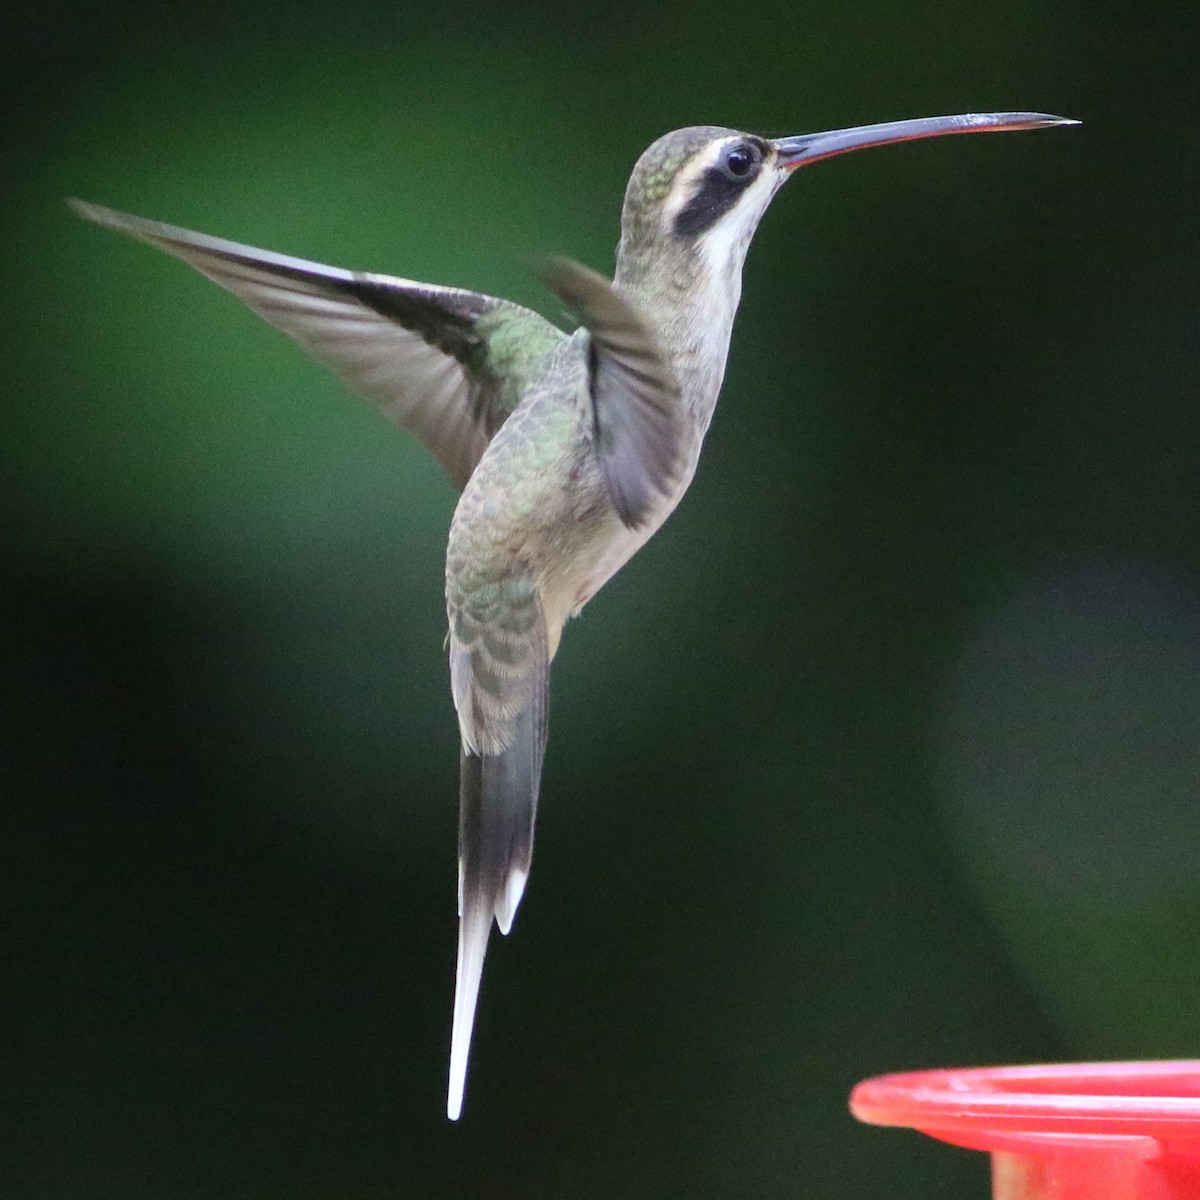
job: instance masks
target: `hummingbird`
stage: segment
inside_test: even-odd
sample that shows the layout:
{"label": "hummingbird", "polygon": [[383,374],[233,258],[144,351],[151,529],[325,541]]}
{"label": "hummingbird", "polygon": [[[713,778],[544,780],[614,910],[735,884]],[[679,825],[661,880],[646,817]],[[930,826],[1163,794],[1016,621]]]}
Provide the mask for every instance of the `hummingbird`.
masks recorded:
{"label": "hummingbird", "polygon": [[158,223],[78,200],[68,201],[79,215],[164,250],[229,291],[428,447],[460,494],[450,523],[445,578],[450,685],[461,739],[458,850],[458,947],[447,1100],[448,1118],[460,1118],[479,989],[492,923],[508,934],[530,872],[534,827],[547,735],[548,677],[564,626],[664,523],[691,483],[722,384],[746,256],[753,234],[776,193],[799,167],[863,148],[945,135],[1034,129],[1079,123],[1050,114],[1017,112],[923,118],[774,138],[709,125],[666,133],[641,154],[627,183],[613,280],[573,260],[555,257],[541,266],[540,278],[580,324],[571,334],[518,304],[475,292],[325,265]]}

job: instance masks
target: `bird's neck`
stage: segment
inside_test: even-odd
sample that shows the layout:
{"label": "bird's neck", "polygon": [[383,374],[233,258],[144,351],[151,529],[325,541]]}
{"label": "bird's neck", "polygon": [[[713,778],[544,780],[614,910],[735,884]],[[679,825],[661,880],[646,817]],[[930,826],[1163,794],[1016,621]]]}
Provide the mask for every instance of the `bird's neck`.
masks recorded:
{"label": "bird's neck", "polygon": [[734,319],[741,292],[741,255],[730,256],[713,268],[702,253],[691,249],[686,253],[647,255],[630,252],[624,240],[618,250],[615,283],[649,322],[679,384],[683,400],[697,434],[696,454],[711,420],[723,379]]}

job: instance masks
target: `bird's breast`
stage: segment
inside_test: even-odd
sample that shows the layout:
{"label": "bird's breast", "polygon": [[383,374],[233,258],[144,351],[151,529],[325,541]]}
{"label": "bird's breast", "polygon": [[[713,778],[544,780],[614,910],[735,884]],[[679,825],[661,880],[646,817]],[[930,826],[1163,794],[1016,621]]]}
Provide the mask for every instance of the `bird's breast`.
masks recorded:
{"label": "bird's breast", "polygon": [[456,609],[471,609],[473,596],[486,594],[489,588],[515,573],[529,577],[539,592],[553,649],[564,622],[579,611],[658,529],[680,500],[695,470],[695,461],[686,462],[686,476],[673,483],[643,525],[631,530],[620,521],[612,505],[591,443],[573,423],[560,418],[538,432],[541,443],[506,446],[508,426],[502,427],[463,493],[452,523],[447,558],[447,603],[452,616]]}

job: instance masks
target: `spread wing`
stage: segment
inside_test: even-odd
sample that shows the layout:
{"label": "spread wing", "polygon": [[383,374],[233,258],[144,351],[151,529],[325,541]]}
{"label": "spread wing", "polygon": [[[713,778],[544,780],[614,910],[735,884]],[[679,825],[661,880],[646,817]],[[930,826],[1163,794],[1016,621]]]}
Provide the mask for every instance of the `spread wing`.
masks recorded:
{"label": "spread wing", "polygon": [[515,304],[466,290],[434,286],[385,275],[351,271],[270,252],[136,217],[73,199],[70,206],[83,217],[146,242],[182,260],[242,300],[400,426],[412,432],[436,457],[458,489],[465,484],[492,436],[520,400],[523,381],[536,361],[563,338],[561,331],[534,312]]}

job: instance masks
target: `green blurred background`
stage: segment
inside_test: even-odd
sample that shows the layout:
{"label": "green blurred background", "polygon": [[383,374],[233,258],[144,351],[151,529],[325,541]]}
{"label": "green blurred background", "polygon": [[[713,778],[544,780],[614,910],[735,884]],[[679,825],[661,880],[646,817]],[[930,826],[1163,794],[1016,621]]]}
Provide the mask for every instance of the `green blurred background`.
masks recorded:
{"label": "green blurred background", "polygon": [[[376,1200],[383,1197],[984,1197],[985,1158],[851,1121],[845,1096],[861,1076],[934,1065],[1200,1054],[1200,501],[1197,20],[1192,6],[1019,0],[1003,5],[653,1],[645,5],[208,3],[172,10],[138,3],[10,5],[0,33],[4,142],[4,346],[0,779],[6,1018],[0,1194],[20,1200]],[[753,247],[724,396],[694,489],[664,530],[567,633],[557,666],[536,868],[513,936],[492,946],[463,1123],[443,1119],[455,932],[456,736],[442,648],[441,558],[454,496],[432,460],[221,291],[163,256],[75,220],[61,202],[69,194],[296,255],[482,289],[551,310],[527,263],[549,248],[609,270],[624,182],[640,149],[669,127],[710,121],[779,134],[935,113],[1016,108],[1081,117],[1083,128],[885,148],[803,171],[776,202]]]}

